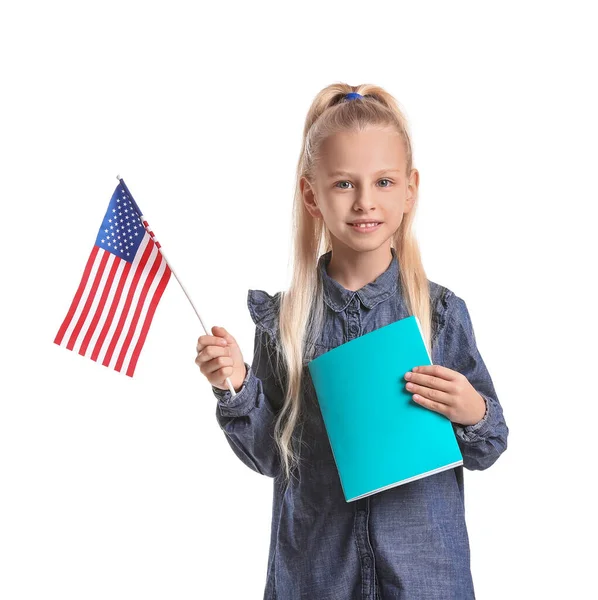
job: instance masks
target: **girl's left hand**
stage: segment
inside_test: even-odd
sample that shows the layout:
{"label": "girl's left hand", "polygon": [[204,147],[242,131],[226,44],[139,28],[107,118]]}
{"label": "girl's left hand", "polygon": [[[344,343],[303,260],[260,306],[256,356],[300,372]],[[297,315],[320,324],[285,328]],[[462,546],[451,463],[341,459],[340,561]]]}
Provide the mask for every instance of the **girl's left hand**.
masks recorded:
{"label": "girl's left hand", "polygon": [[474,388],[465,376],[458,372],[440,365],[426,365],[416,367],[404,375],[408,382],[406,386],[408,391],[414,393],[413,400],[423,406],[446,416],[450,421],[464,426],[476,424],[484,417],[486,410],[485,400]]}

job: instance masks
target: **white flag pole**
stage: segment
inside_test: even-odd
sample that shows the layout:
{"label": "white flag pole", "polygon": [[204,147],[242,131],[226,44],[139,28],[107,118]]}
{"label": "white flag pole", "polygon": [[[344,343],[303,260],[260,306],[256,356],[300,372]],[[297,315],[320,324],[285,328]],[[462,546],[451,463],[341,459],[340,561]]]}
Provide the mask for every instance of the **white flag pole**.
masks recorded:
{"label": "white flag pole", "polygon": [[[130,199],[134,205],[146,230],[151,237],[172,273],[181,287],[197,316],[203,328],[206,335],[209,335],[202,319],[189,295],[187,291],[169,262],[160,244],[155,237],[154,233],[150,228],[146,218],[141,212],[128,188],[120,175],[117,175],[117,179],[121,182],[124,187],[129,194]],[[228,376],[226,380],[229,389],[233,397],[237,395]]]}

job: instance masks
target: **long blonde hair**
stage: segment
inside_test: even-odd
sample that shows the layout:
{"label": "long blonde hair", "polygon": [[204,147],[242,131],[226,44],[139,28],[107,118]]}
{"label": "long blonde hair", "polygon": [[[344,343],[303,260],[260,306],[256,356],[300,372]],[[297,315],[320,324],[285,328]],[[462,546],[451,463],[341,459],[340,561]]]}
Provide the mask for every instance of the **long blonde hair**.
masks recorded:
{"label": "long blonde hair", "polygon": [[[322,220],[313,218],[305,207],[300,187],[301,177],[314,182],[314,167],[318,159],[322,142],[329,136],[345,131],[358,131],[370,126],[394,127],[404,142],[406,158],[406,178],[410,175],[412,168],[412,146],[406,120],[396,100],[382,88],[368,84],[353,86],[342,83],[335,83],[322,89],[314,99],[306,117],[302,146],[297,168],[292,227],[293,263],[291,285],[280,296],[279,329],[279,359],[284,369],[284,402],[277,418],[274,434],[284,468],[285,478],[288,484],[293,468],[300,462],[293,434],[302,414],[302,375],[307,363],[313,355],[314,347],[311,341],[317,339],[323,325],[324,307],[322,288],[317,266],[320,255],[332,249],[329,233]],[[400,265],[400,286],[409,315],[417,315],[422,327],[425,342],[431,356],[431,323],[430,292],[418,245],[411,230],[417,206],[417,197],[414,207],[404,215],[401,225],[392,237],[391,247],[395,248]],[[351,92],[356,92],[365,97],[356,101],[344,102],[344,96]]]}

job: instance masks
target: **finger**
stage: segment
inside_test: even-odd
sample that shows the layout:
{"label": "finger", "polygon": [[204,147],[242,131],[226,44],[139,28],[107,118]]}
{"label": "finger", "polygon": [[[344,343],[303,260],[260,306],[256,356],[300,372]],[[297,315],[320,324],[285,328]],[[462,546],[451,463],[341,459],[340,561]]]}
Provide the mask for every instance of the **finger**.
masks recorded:
{"label": "finger", "polygon": [[444,415],[445,417],[449,418],[448,415],[450,408],[446,404],[439,402],[435,401],[417,394],[413,396],[413,400],[420,405],[424,407]]}
{"label": "finger", "polygon": [[224,376],[232,375],[234,362],[231,357],[218,357],[210,361],[205,362],[200,365],[200,370],[206,375],[210,375],[221,369],[227,369],[228,374]]}
{"label": "finger", "polygon": [[214,345],[215,346],[227,346],[228,344],[226,340],[221,337],[207,335],[199,336],[196,348],[197,352],[201,352],[206,346]]}
{"label": "finger", "polygon": [[[437,403],[448,405],[452,405],[452,394],[446,392],[435,388],[428,387],[409,381],[406,385],[407,391],[415,395],[420,396]],[[416,401],[417,398],[413,397]]]}
{"label": "finger", "polygon": [[232,343],[235,341],[234,337],[223,327],[215,326],[211,328],[214,334],[223,338],[228,342],[226,343]]}
{"label": "finger", "polygon": [[430,373],[423,373],[418,370],[422,367],[417,367],[418,371],[416,372],[410,371],[405,374],[405,380],[414,384],[428,388],[435,389],[448,393],[455,393],[455,382],[447,380]]}
{"label": "finger", "polygon": [[196,359],[196,363],[199,364],[212,360],[215,358],[224,356],[229,357],[230,355],[230,348],[226,347],[221,347],[209,345],[199,352]]}
{"label": "finger", "polygon": [[463,376],[458,372],[448,368],[441,365],[435,364],[437,365],[424,365],[415,367],[411,370],[416,373],[421,373],[435,376],[442,379],[449,381],[454,381]]}

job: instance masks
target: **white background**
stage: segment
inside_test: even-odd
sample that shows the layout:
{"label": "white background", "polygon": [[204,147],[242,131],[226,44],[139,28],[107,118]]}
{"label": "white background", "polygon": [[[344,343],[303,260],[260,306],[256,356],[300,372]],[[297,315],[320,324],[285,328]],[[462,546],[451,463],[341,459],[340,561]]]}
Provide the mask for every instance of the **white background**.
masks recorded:
{"label": "white background", "polygon": [[204,331],[174,278],[158,308],[133,380],[52,343],[69,306],[120,173],[141,207],[208,327],[225,325],[251,359],[254,327],[245,304],[249,287],[274,293],[288,286],[292,193],[304,119],[315,93],[334,81],[380,84],[399,100],[409,120],[421,182],[417,230],[427,276],[463,297],[471,313],[479,348],[493,378],[510,430],[508,449],[487,472],[465,471],[466,511],[478,599],[593,598],[596,524],[590,487],[596,468],[596,355],[595,238],[597,102],[595,83],[596,35],[587,3],[329,3],[146,3],[119,2],[96,4],[58,1],[5,3],[0,13],[2,260],[0,455],[0,596],[4,599],[262,599],[269,542],[272,481],[248,469],[232,452],[215,420],[215,397],[194,362],[196,340]]}

